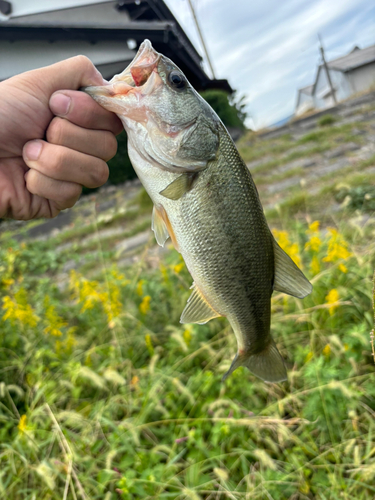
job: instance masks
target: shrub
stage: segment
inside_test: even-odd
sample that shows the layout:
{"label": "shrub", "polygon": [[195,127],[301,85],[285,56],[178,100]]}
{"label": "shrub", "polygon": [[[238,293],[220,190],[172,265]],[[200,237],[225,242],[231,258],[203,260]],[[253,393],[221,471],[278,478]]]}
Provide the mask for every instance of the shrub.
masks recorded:
{"label": "shrub", "polygon": [[324,126],[331,125],[337,121],[337,118],[329,114],[327,114],[319,118],[317,122],[319,126]]}
{"label": "shrub", "polygon": [[205,99],[218,115],[226,127],[233,127],[242,129],[246,129],[244,124],[247,114],[244,109],[245,105],[243,102],[244,96],[238,99],[235,93],[230,95],[224,91],[215,89],[212,89],[201,92],[201,96]]}

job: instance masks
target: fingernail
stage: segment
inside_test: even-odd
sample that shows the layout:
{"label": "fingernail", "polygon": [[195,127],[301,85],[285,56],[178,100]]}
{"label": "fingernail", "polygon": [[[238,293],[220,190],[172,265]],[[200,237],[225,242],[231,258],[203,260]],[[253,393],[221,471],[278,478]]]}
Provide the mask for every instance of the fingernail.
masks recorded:
{"label": "fingernail", "polygon": [[64,94],[60,93],[57,93],[53,94],[50,100],[50,108],[51,110],[55,115],[64,116],[69,112],[69,110],[71,102],[71,98],[68,96]]}
{"label": "fingernail", "polygon": [[42,147],[42,142],[35,140],[36,141],[32,141],[27,144],[26,145],[24,149],[24,156],[26,160],[34,161],[39,159],[37,158],[39,158]]}

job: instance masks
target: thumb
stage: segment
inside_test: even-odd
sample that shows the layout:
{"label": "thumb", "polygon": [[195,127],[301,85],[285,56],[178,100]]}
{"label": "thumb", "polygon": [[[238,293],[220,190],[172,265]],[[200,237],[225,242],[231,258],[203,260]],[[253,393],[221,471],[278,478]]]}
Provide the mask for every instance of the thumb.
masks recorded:
{"label": "thumb", "polygon": [[41,89],[44,99],[47,105],[50,97],[55,91],[63,89],[76,90],[83,86],[98,85],[103,85],[106,83],[103,79],[100,73],[87,56],[79,55],[45,67],[27,72],[22,74],[23,84],[28,87],[28,91],[37,94],[41,101]]}

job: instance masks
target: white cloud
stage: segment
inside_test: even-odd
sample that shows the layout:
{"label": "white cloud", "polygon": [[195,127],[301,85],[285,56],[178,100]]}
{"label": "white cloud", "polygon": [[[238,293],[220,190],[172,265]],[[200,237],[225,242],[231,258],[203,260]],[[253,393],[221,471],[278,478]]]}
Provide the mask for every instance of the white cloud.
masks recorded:
{"label": "white cloud", "polygon": [[[326,47],[328,58],[338,57],[345,54],[355,45],[365,46],[374,43],[375,23],[374,9],[368,0],[340,0],[340,2],[327,2],[327,0],[285,0],[268,0],[264,2],[229,2],[225,0],[202,0],[197,4],[197,12],[213,62],[217,78],[227,78],[233,87],[248,96],[246,100],[248,111],[257,123],[263,125],[270,124],[292,113],[298,88],[313,83],[317,65],[320,61],[317,34],[321,34]],[[187,33],[203,55],[188,5],[186,0],[166,0]]]}

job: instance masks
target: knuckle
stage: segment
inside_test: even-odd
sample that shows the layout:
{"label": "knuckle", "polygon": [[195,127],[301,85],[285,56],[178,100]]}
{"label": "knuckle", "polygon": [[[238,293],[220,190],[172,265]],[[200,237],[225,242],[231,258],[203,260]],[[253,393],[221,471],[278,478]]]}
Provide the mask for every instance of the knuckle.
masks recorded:
{"label": "knuckle", "polygon": [[37,189],[38,185],[38,180],[39,172],[33,169],[31,169],[27,172],[26,181],[26,186],[29,192],[33,194],[39,194]]}
{"label": "knuckle", "polygon": [[51,165],[51,167],[56,173],[61,174],[65,169],[65,156],[66,154],[63,148],[56,148],[56,150],[54,156],[53,165]]}
{"label": "knuckle", "polygon": [[108,179],[109,174],[109,170],[107,165],[104,161],[100,161],[91,171],[91,179],[90,186],[87,187],[99,187],[106,183]]}
{"label": "knuckle", "polygon": [[82,187],[78,185],[75,185],[71,187],[71,192],[70,192],[68,197],[64,200],[64,208],[69,208],[73,207],[81,195]]}
{"label": "knuckle", "polygon": [[52,144],[56,144],[58,145],[62,144],[62,140],[64,132],[64,120],[58,117],[55,117],[51,122],[47,130],[46,137],[48,142]]}
{"label": "knuckle", "polygon": [[114,157],[115,156],[117,151],[118,145],[116,138],[111,132],[105,134],[104,139],[104,147],[105,155],[103,159],[107,161]]}
{"label": "knuckle", "polygon": [[93,65],[91,61],[87,56],[81,54],[76,56],[75,57],[75,58],[78,64],[87,68],[91,68]]}

